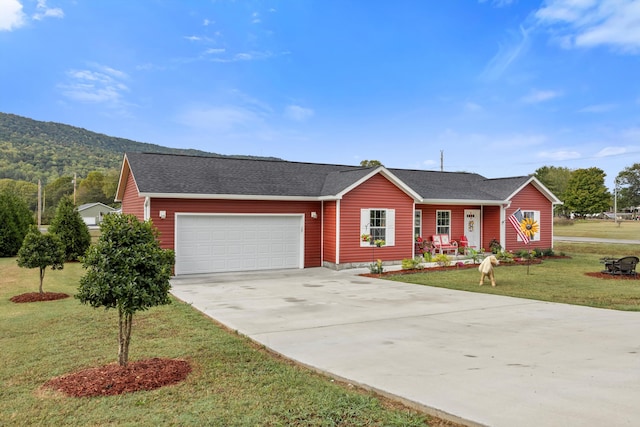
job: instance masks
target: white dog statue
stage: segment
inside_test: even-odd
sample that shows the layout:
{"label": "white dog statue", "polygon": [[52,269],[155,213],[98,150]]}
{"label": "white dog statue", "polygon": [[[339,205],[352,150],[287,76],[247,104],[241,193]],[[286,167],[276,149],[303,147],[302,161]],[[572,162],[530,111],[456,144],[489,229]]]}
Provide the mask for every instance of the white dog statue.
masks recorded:
{"label": "white dog statue", "polygon": [[499,262],[495,256],[496,255],[492,255],[487,257],[480,263],[479,268],[481,275],[479,286],[483,286],[485,277],[488,276],[491,281],[492,288],[496,286],[494,272],[494,266],[498,266]]}

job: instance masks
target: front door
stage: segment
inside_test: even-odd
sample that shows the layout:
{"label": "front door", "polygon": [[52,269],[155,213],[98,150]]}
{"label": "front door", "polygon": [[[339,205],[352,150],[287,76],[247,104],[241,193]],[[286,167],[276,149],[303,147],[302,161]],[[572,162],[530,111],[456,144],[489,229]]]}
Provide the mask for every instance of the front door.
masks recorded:
{"label": "front door", "polygon": [[464,233],[469,243],[469,247],[473,248],[477,250],[481,247],[480,235],[481,227],[481,219],[480,210],[474,209],[465,209],[464,214]]}

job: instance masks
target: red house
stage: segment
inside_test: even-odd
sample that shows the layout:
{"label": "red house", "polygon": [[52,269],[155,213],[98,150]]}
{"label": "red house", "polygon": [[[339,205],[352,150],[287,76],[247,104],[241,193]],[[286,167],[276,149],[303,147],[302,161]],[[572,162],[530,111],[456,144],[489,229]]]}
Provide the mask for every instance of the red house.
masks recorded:
{"label": "red house", "polygon": [[[216,272],[313,267],[323,266],[335,269],[368,266],[374,258],[391,264],[414,256],[416,235],[428,240],[435,234],[447,234],[452,241],[466,236],[470,247],[487,248],[494,239],[506,250],[526,248],[552,248],[553,206],[561,202],[542,183],[532,176],[490,179],[472,173],[431,171],[305,163],[272,160],[143,153],[127,153],[124,157],[116,198],[122,205],[122,212],[134,214],[140,219],[151,220],[159,230],[161,246],[176,250],[175,275]],[[507,219],[517,208],[540,227],[527,246],[523,243]],[[384,247],[373,247],[374,240],[384,240]]]}

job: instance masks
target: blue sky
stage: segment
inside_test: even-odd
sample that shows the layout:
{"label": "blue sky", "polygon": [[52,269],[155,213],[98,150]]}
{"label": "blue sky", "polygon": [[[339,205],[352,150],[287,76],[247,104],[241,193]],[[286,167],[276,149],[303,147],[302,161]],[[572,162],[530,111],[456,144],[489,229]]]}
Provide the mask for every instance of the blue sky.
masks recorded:
{"label": "blue sky", "polygon": [[217,153],[273,156],[294,161],[357,165],[364,159],[377,159],[389,167],[439,170],[442,150],[445,170],[476,172],[488,177],[527,175],[543,165],[575,168],[598,167],[606,171],[608,187],[623,168],[640,161],[640,0],[448,0],[444,1],[320,0],[257,1],[207,0],[0,0],[0,111],[77,126],[105,134],[172,147],[193,148]]}

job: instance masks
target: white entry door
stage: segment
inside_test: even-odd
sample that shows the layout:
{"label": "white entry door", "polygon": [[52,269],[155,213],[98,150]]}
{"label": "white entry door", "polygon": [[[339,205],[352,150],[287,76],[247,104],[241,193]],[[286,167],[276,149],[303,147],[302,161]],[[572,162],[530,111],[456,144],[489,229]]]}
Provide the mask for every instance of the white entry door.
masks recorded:
{"label": "white entry door", "polygon": [[297,268],[303,268],[303,217],[299,215],[238,215],[176,214],[176,260],[175,275],[201,273]]}
{"label": "white entry door", "polygon": [[480,235],[481,227],[481,211],[476,209],[465,209],[464,214],[464,233],[467,238],[470,247],[476,249],[476,250],[480,248],[481,241],[481,233]]}

